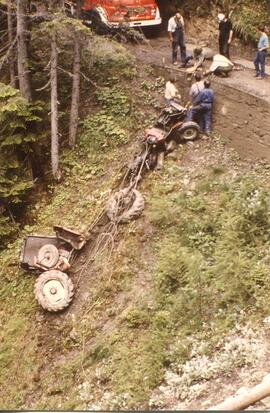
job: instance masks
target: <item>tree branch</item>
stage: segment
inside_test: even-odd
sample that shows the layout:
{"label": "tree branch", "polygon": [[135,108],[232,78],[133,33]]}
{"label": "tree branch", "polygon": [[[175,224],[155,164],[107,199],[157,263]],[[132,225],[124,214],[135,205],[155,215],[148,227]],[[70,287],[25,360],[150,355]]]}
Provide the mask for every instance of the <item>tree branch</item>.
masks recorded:
{"label": "tree branch", "polygon": [[85,75],[84,73],[80,72],[81,76],[87,81],[97,88],[97,84]]}
{"label": "tree branch", "polygon": [[9,47],[6,53],[2,58],[0,62],[0,72],[4,64],[9,58],[13,48],[17,41],[17,36],[16,36],[13,41],[11,45]]}
{"label": "tree branch", "polygon": [[51,83],[51,79],[49,79],[47,83],[42,87],[37,89],[34,90],[36,91],[41,91],[46,89]]}

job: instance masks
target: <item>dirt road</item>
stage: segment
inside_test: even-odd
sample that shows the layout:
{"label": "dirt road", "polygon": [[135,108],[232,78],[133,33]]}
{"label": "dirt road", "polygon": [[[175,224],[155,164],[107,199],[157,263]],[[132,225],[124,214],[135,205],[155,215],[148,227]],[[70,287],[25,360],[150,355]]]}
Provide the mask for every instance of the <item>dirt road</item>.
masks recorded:
{"label": "dirt road", "polygon": [[[258,81],[254,76],[254,72],[253,63],[245,59],[232,56],[232,60],[236,63],[240,70],[236,70],[231,73],[230,77],[225,79],[212,76],[212,85],[216,94],[214,114],[214,126],[215,132],[221,135],[238,151],[241,156],[252,159],[265,159],[270,161],[270,119],[269,115],[270,111],[270,80],[268,76],[263,80]],[[161,66],[172,67],[171,71],[175,73],[181,94],[187,99],[187,93],[190,86],[190,82],[184,73],[175,71],[175,67],[171,63],[171,51],[167,36],[163,36],[158,38],[150,40],[149,44],[129,47],[139,62],[156,67],[160,75],[168,78],[170,70]],[[187,42],[187,50],[191,53],[193,45]],[[266,72],[270,75],[270,67],[268,66]],[[209,67],[210,61],[206,62],[205,67]]]}

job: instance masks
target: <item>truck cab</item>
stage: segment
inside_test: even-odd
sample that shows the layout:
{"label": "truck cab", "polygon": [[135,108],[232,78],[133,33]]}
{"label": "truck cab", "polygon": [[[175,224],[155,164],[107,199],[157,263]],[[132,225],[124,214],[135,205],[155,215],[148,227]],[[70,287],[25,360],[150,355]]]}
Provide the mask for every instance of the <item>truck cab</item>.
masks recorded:
{"label": "truck cab", "polygon": [[[84,0],[82,4],[82,18],[90,23],[94,20],[96,24],[97,19],[103,24],[109,27],[114,27],[116,28],[123,24],[127,24],[131,27],[150,27],[161,25],[161,19],[159,9],[155,0]],[[70,6],[74,5],[74,1],[66,1]]]}

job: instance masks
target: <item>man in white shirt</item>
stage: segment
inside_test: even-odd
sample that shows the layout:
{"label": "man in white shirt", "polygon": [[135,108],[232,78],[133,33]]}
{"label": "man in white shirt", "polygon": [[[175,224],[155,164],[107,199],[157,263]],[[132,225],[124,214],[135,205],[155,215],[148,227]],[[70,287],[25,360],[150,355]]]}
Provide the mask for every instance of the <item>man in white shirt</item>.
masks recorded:
{"label": "man in white shirt", "polygon": [[169,36],[172,46],[172,63],[176,65],[177,65],[177,57],[178,47],[180,47],[181,57],[182,64],[185,64],[186,58],[186,49],[184,35],[184,20],[180,12],[181,11],[177,11],[175,15],[169,19],[168,26],[168,32]]}
{"label": "man in white shirt", "polygon": [[169,81],[166,82],[165,89],[165,98],[166,104],[170,104],[176,98],[181,99],[181,96],[175,86],[175,80],[173,76],[171,76],[169,80]]}
{"label": "man in white shirt", "polygon": [[206,75],[213,73],[218,76],[224,77],[228,77],[229,72],[233,70],[234,65],[228,58],[220,54],[217,54],[213,56],[213,61],[208,71],[207,71],[203,74]]}

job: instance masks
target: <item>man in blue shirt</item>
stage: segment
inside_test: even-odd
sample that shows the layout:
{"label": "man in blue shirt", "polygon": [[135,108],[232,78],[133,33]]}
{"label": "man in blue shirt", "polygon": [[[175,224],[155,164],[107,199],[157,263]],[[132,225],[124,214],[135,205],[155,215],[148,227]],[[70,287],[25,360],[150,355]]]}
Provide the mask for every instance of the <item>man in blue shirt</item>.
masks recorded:
{"label": "man in blue shirt", "polygon": [[263,79],[265,76],[265,63],[267,52],[267,50],[269,46],[269,42],[268,37],[265,32],[263,27],[259,27],[258,30],[260,34],[260,36],[258,44],[258,49],[255,57],[254,62],[256,73],[255,77],[259,80]]}
{"label": "man in blue shirt", "polygon": [[204,89],[194,98],[192,107],[189,110],[187,114],[187,120],[194,120],[194,117],[198,119],[201,129],[201,131],[207,134],[211,133],[212,125],[212,108],[214,100],[214,93],[210,86],[211,86],[210,80],[204,80]]}

